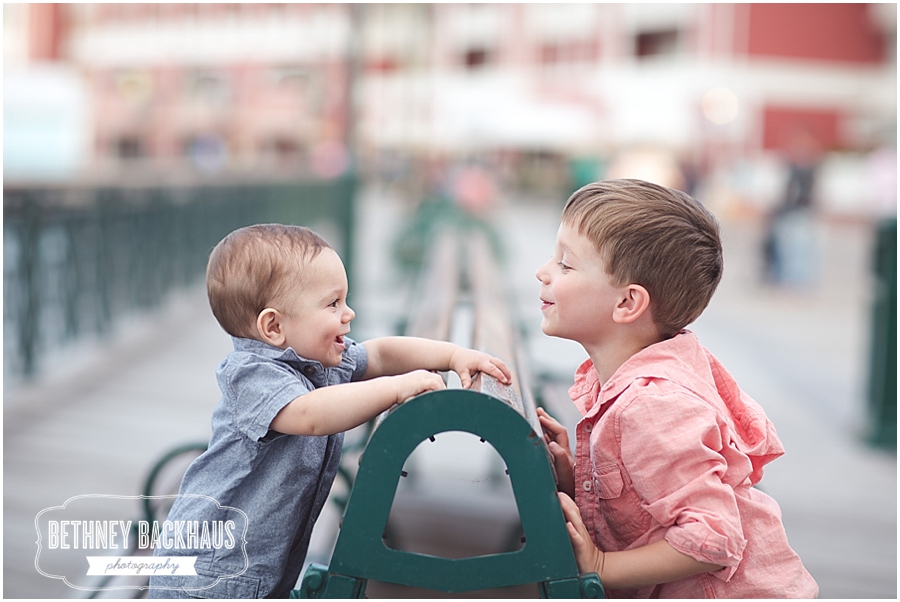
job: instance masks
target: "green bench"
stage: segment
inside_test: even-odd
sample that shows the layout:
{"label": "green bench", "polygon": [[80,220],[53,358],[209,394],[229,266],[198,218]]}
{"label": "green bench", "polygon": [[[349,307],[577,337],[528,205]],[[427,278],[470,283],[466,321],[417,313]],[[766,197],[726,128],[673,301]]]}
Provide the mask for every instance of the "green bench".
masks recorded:
{"label": "green bench", "polygon": [[[405,334],[449,340],[461,308],[471,316],[470,345],[502,358],[514,372],[515,382],[509,387],[488,376],[478,375],[471,389],[452,388],[420,395],[378,417],[359,463],[329,566],[310,564],[292,598],[363,598],[369,580],[454,594],[535,583],[540,597],[604,598],[604,591],[597,574],[579,574],[558,500],[553,465],[537,418],[528,375],[528,368],[506,289],[486,235],[477,231],[444,230],[432,241],[431,252],[421,272],[416,305],[408,320]],[[457,431],[472,434],[493,446],[505,465],[521,524],[522,544],[518,549],[462,558],[450,558],[394,548],[386,540],[386,530],[405,462],[420,444],[440,434]]]}

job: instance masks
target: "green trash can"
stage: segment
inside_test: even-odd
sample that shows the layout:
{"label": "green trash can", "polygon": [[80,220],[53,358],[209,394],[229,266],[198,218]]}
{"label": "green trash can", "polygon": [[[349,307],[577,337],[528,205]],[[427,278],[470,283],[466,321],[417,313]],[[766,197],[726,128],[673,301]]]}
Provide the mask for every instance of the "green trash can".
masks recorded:
{"label": "green trash can", "polygon": [[868,411],[869,418],[868,439],[875,446],[896,449],[897,433],[897,225],[896,218],[880,221],[877,227],[874,254],[874,268],[876,279],[871,328],[871,341],[868,392]]}

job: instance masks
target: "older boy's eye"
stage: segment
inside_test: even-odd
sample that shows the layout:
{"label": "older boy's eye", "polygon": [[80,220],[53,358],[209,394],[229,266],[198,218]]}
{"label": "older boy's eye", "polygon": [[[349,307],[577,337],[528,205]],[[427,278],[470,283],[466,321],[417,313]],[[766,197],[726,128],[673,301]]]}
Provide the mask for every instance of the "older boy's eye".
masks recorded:
{"label": "older boy's eye", "polygon": [[571,269],[570,266],[567,265],[561,261],[559,262],[557,262],[557,263],[561,269],[565,271],[566,270]]}

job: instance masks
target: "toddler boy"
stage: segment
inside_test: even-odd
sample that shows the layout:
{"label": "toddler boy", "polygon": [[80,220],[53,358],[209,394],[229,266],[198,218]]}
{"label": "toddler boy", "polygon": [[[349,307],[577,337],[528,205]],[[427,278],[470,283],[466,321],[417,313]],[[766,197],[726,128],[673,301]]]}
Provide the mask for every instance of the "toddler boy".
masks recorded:
{"label": "toddler boy", "polygon": [[509,384],[511,373],[502,360],[446,342],[407,337],[383,337],[359,344],[348,337],[355,313],[347,304],[348,280],[340,257],[318,234],[304,227],[270,224],[245,227],[226,236],[211,253],[207,271],[207,290],[212,311],[221,326],[233,337],[234,349],[216,370],[222,397],[212,416],[212,434],[208,450],[189,467],[167,522],[178,527],[196,521],[218,525],[242,512],[246,517],[246,545],[200,545],[184,550],[175,535],[155,548],[158,556],[195,556],[195,576],[153,576],[150,597],[221,597],[234,598],[287,597],[295,585],[305,559],[312,529],[328,496],[340,460],[343,432],[366,422],[410,397],[446,386],[436,371],[455,370],[466,387],[480,370]]}

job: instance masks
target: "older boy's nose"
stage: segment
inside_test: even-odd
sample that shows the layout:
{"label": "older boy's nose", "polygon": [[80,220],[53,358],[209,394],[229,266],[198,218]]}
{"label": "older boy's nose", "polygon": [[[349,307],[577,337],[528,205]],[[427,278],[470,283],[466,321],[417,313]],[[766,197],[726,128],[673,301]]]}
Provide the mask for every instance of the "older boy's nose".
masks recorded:
{"label": "older boy's nose", "polygon": [[546,269],[546,264],[545,264],[538,268],[538,269],[535,274],[536,277],[539,281],[543,283],[545,282],[546,272],[545,267]]}

